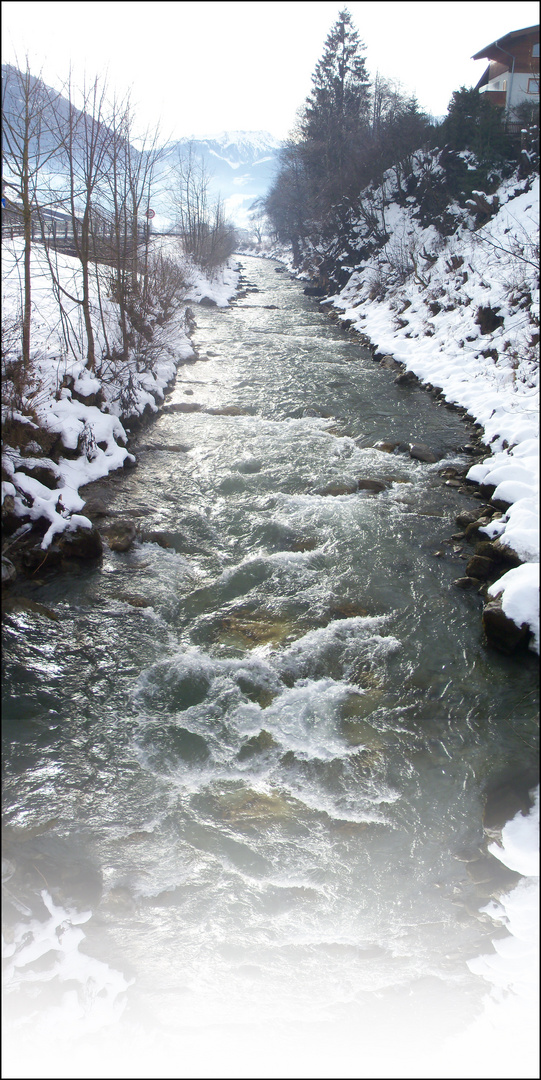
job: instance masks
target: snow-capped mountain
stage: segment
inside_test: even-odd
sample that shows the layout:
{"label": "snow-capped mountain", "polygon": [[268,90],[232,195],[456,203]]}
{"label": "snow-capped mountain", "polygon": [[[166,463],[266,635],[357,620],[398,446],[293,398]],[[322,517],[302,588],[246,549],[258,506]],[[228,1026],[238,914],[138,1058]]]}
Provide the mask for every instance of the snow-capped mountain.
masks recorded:
{"label": "snow-capped mountain", "polygon": [[209,194],[211,199],[222,198],[227,216],[242,228],[249,225],[249,210],[255,200],[266,195],[275,176],[282,143],[267,132],[228,131],[204,137],[183,138],[170,144],[161,162],[159,172],[161,194],[157,209],[167,217],[165,189],[173,184],[175,165],[191,153],[194,160],[203,164],[209,179]]}
{"label": "snow-capped mountain", "polygon": [[[221,198],[227,217],[240,227],[249,226],[249,211],[254,201],[266,195],[277,170],[279,152],[282,144],[268,132],[228,131],[204,137],[184,137],[165,146],[156,170],[152,206],[156,215],[152,226],[159,232],[175,223],[174,202],[175,166],[191,154],[194,163],[203,165],[208,181],[208,200],[210,204]],[[60,94],[31,75],[29,87],[39,94],[42,111],[39,154],[44,164],[40,171],[38,186],[45,199],[49,199],[51,188],[58,194],[59,200],[67,194],[66,182],[67,164],[65,155],[58,148],[54,133],[59,118],[66,123],[71,113],[76,118],[82,114]],[[3,111],[6,122],[14,120],[24,112],[20,73],[11,65],[2,65]],[[9,149],[6,145],[5,178],[9,175]],[[37,153],[37,143],[35,138],[31,143],[31,153]]]}

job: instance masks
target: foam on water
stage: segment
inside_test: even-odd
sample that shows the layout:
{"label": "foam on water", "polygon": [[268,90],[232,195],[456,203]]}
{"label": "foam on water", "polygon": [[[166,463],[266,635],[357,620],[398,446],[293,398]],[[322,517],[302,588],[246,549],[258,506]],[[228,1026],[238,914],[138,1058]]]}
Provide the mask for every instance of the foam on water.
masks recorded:
{"label": "foam on water", "polygon": [[315,677],[318,672],[330,665],[341,670],[340,678],[347,678],[360,659],[364,659],[378,669],[387,657],[401,649],[401,642],[391,635],[385,637],[376,632],[388,621],[383,617],[359,617],[355,616],[331,623],[327,626],[310,631],[276,656],[277,667],[282,674],[286,673],[296,678]]}
{"label": "foam on water", "polygon": [[[170,660],[159,663],[140,679],[136,700],[144,711],[140,723],[140,759],[146,768],[168,774],[170,782],[186,793],[204,790],[220,781],[239,780],[256,790],[261,783],[270,783],[273,796],[290,796],[314,812],[357,823],[383,820],[379,807],[396,799],[398,794],[373,771],[358,776],[353,793],[348,792],[350,767],[357,772],[365,748],[357,737],[352,745],[338,724],[342,707],[351,699],[352,690],[359,701],[365,691],[335,677],[307,678],[303,673],[304,665],[319,666],[337,640],[337,626],[310,633],[288,649],[277,651],[264,646],[254,650],[251,656],[238,659],[212,657],[193,645]],[[365,619],[349,619],[340,624],[340,661],[348,665],[347,639],[353,642],[352,663],[359,660],[359,635],[370,657],[397,645],[394,641],[366,636]],[[247,685],[266,696],[264,707],[256,701],[247,701],[244,694]],[[334,763],[332,788],[326,782],[322,766]],[[294,686],[285,686],[280,676],[289,671],[296,672]],[[151,718],[155,708],[168,719],[165,724]],[[242,756],[244,746],[248,752],[250,739],[255,741],[249,757]],[[345,771],[343,778],[335,766],[341,760]],[[370,630],[382,620],[368,620]],[[303,776],[303,763],[310,764],[310,771]]]}

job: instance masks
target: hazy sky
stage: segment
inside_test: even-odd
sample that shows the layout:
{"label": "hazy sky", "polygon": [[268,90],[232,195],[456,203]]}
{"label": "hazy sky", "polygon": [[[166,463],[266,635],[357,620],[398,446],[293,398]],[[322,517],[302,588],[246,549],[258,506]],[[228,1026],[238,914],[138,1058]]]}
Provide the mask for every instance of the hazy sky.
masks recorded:
{"label": "hazy sky", "polygon": [[[285,137],[311,87],[311,76],[328,32],[344,3],[322,2],[175,2],[19,2],[7,0],[3,3],[3,60],[24,66],[27,54],[31,72],[59,88],[71,62],[75,82],[107,72],[110,85],[121,95],[130,87],[141,127],[160,125],[164,138],[217,133],[224,130],[266,130],[280,138]],[[484,61],[472,62],[470,56],[502,34],[539,22],[536,2],[423,2],[352,2],[347,5],[366,48],[365,57],[371,77],[377,72],[398,80],[406,90],[416,93],[420,106],[434,116],[445,114],[453,89],[476,84],[484,71]]]}

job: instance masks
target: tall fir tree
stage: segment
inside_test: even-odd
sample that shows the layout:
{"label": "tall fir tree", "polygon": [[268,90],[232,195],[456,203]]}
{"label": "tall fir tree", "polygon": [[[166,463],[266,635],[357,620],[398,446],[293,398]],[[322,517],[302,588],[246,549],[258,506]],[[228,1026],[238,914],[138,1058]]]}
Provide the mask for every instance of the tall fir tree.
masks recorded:
{"label": "tall fir tree", "polygon": [[325,214],[345,196],[352,194],[359,177],[358,163],[362,156],[363,137],[369,128],[370,110],[369,82],[364,57],[365,47],[352,23],[350,12],[345,8],[340,13],[326,40],[323,55],[317,64],[312,78],[313,88],[306,102],[301,127],[308,173],[311,181],[315,206]]}

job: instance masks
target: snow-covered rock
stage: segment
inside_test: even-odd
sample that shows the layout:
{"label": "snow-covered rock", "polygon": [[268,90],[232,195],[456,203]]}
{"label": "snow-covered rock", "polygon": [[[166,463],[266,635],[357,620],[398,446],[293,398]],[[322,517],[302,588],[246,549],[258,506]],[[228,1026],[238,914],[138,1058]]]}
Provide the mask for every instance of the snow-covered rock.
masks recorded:
{"label": "snow-covered rock", "polygon": [[[163,241],[163,254],[181,263],[186,283],[185,294],[171,319],[162,325],[153,320],[152,349],[144,358],[136,345],[129,357],[123,357],[118,306],[111,295],[108,266],[95,266],[91,281],[91,307],[94,315],[96,366],[92,373],[87,367],[80,305],[76,302],[82,287],[80,262],[57,251],[56,262],[60,285],[75,299],[64,298],[64,321],[60,317],[43,246],[34,244],[31,260],[32,286],[31,369],[25,373],[26,403],[24,410],[5,400],[2,418],[35,433],[38,440],[27,441],[25,450],[4,431],[2,462],[7,478],[2,484],[2,506],[9,495],[15,517],[47,525],[40,545],[45,551],[59,535],[91,527],[91,521],[80,514],[84,504],[78,489],[131,462],[123,419],[157,411],[180,363],[194,356],[185,315],[187,302],[208,296],[224,308],[237,290],[238,272],[234,260],[208,277],[184,256],[173,238]],[[16,238],[3,244],[3,289],[2,308],[4,325],[16,325],[21,302],[19,269],[22,252],[23,238]],[[53,442],[58,439],[62,447],[55,462],[42,456],[38,433]],[[20,346],[16,332],[6,356],[6,365],[17,365]],[[45,465],[53,477],[53,489],[43,482]],[[102,404],[90,404],[98,395]],[[30,474],[38,469],[41,480]],[[66,336],[66,324],[72,331]]]}

